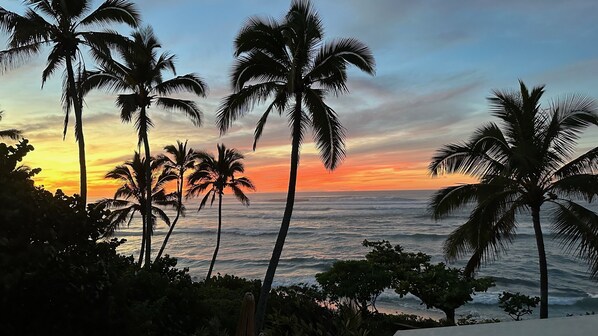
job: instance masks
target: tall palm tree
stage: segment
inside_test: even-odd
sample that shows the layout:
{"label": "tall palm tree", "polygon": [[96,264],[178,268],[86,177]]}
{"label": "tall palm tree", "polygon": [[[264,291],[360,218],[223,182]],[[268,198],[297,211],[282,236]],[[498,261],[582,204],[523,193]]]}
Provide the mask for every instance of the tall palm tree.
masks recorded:
{"label": "tall palm tree", "polygon": [[187,140],[183,143],[177,139],[177,146],[169,145],[163,148],[169,155],[159,155],[158,160],[161,165],[176,175],[176,189],[175,193],[177,200],[177,213],[175,218],[171,224],[160,249],[156,257],[156,261],[161,257],[163,253],[174,228],[181,214],[184,216],[184,212],[185,208],[182,201],[184,182],[187,171],[194,168],[198,155],[192,148],[187,148]]}
{"label": "tall palm tree", "polygon": [[[148,235],[152,234],[152,229],[155,225],[157,217],[171,227],[170,220],[162,209],[152,205],[151,210],[150,225],[146,225],[146,192],[145,164],[146,158],[141,158],[138,152],[135,152],[133,159],[124,163],[107,173],[105,177],[117,180],[121,182],[121,186],[117,189],[112,199],[104,199],[97,202],[97,206],[105,206],[112,210],[109,216],[111,225],[105,235],[112,235],[114,231],[124,224],[129,225],[138,211],[141,215],[143,224],[143,230],[151,229]],[[174,207],[179,208],[178,198],[174,195],[166,193],[164,188],[165,184],[178,178],[171,170],[162,168],[159,162],[150,158],[150,164],[153,172],[150,184],[151,190],[151,198],[153,203],[161,206]],[[139,260],[139,265],[142,262],[145,248],[144,242],[145,238],[145,233],[142,238]]]}
{"label": "tall palm tree", "polygon": [[40,53],[43,46],[49,46],[51,50],[48,56],[46,68],[42,71],[42,87],[48,78],[55,73],[57,69],[64,67],[66,74],[63,97],[63,104],[66,112],[63,136],[65,136],[71,108],[73,108],[75,116],[75,137],[78,144],[80,171],[80,191],[83,203],[86,204],[87,196],[87,184],[85,154],[85,144],[83,132],[82,113],[82,103],[78,98],[75,74],[75,63],[83,61],[81,57],[80,46],[85,45],[103,49],[118,39],[117,33],[110,31],[94,31],[89,29],[109,26],[116,23],[123,23],[135,27],[139,20],[139,14],[133,3],[125,0],[107,0],[94,10],[90,12],[91,0],[24,0],[27,10],[23,16],[0,7],[0,29],[9,33],[8,49],[0,51],[0,68],[5,69],[19,64],[30,56]]}
{"label": "tall palm tree", "polygon": [[194,171],[188,177],[189,185],[187,196],[197,196],[203,192],[207,191],[200,204],[198,211],[200,211],[211,198],[210,204],[211,206],[218,195],[218,219],[217,242],[206,278],[206,282],[210,280],[220,245],[222,222],[222,199],[226,188],[231,189],[238,200],[245,206],[249,206],[250,202],[248,198],[243,192],[243,188],[255,190],[255,187],[249,178],[243,177],[238,177],[234,175],[244,173],[243,155],[234,149],[227,149],[224,144],[217,145],[218,153],[217,160],[212,154],[203,152],[198,153],[199,162]]}
{"label": "tall palm tree", "polygon": [[[131,39],[126,43],[116,44],[116,52],[119,59],[101,50],[95,50],[94,56],[100,65],[99,70],[89,74],[85,86],[85,90],[102,88],[117,92],[126,91],[117,96],[116,103],[121,112],[121,119],[125,122],[131,122],[135,117],[135,125],[138,135],[139,144],[143,143],[145,158],[150,157],[150,147],[148,133],[153,124],[148,112],[149,107],[153,105],[166,110],[178,110],[186,114],[197,127],[201,126],[202,114],[196,103],[190,100],[168,97],[174,93],[189,92],[201,97],[205,96],[207,89],[206,85],[196,74],[188,74],[164,80],[162,73],[169,70],[175,75],[174,55],[165,52],[158,55],[158,50],[161,46],[151,27],[145,27],[133,33]],[[151,262],[151,235],[146,235],[146,258],[145,263],[148,267]],[[149,181],[151,173],[148,160],[146,160],[146,177]],[[147,205],[146,217],[150,215],[151,198]],[[151,194],[148,183],[146,194]]]}
{"label": "tall palm tree", "polygon": [[345,157],[344,130],[335,111],[323,101],[328,93],[336,95],[347,92],[347,65],[354,65],[369,74],[374,74],[374,59],[368,47],[357,40],[350,38],[324,43],[322,21],[308,0],[294,0],[286,16],[279,22],[273,19],[251,18],[238,34],[234,43],[236,60],[231,77],[234,92],[223,101],[218,113],[218,123],[221,133],[225,133],[236,119],[240,118],[257,103],[273,98],[258,122],[255,131],[254,149],[261,135],[269,114],[274,111],[281,115],[285,113],[289,121],[292,139],[289,185],[285,210],[278,236],[263,284],[256,312],[256,323],[259,331],[263,325],[268,296],[290,224],[294,202],[300,146],[309,127],[314,131],[314,139],[326,168],[333,171]]}
{"label": "tall palm tree", "polygon": [[575,200],[592,202],[598,194],[598,146],[572,160],[578,136],[586,127],[598,124],[596,105],[593,100],[579,96],[569,96],[544,108],[539,104],[544,92],[544,86],[534,87],[531,91],[520,81],[520,92],[494,91],[494,96],[489,99],[492,115],[501,119],[501,124],[490,123],[478,129],[467,143],[447,145],[438,150],[429,167],[432,174],[464,173],[479,178],[479,183],[457,185],[440,190],[433,196],[430,206],[434,218],[440,219],[469,204],[473,204],[473,209],[467,221],[450,234],[444,245],[445,256],[450,260],[467,255],[471,255],[465,271],[470,274],[486,260],[495,257],[510,244],[518,227],[518,214],[531,213],[539,257],[541,302],[540,318],[548,318],[548,275],[543,233],[540,218],[541,207],[546,203],[553,203],[552,228],[564,244],[589,261],[592,275],[598,275],[598,215]]}
{"label": "tall palm tree", "polygon": [[[0,130],[0,138],[5,138],[3,137],[9,138],[13,140],[17,140],[22,137],[22,133],[20,130],[14,129],[9,129],[5,130]],[[1,122],[2,118],[4,111],[0,110],[0,120]]]}

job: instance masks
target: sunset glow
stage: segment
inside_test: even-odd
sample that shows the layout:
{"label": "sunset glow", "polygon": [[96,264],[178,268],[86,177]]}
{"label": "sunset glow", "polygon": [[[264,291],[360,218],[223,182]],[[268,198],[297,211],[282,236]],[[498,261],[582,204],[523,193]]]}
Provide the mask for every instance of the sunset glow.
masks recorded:
{"label": "sunset glow", "polygon": [[[372,78],[357,71],[349,73],[349,94],[328,98],[347,130],[347,158],[335,172],[324,169],[309,133],[302,147],[297,191],[432,189],[474,180],[465,176],[430,177],[427,167],[436,149],[445,144],[465,140],[475,127],[492,119],[485,100],[493,89],[514,88],[520,78],[529,85],[546,84],[547,96],[554,97],[573,92],[594,96],[598,94],[598,46],[587,39],[597,37],[598,29],[590,16],[597,8],[592,0],[534,5],[512,1],[491,3],[471,1],[454,3],[381,0],[370,3],[355,0],[346,2],[314,1],[325,23],[328,38],[355,37],[371,47],[377,63],[377,76]],[[254,127],[265,106],[258,106],[221,137],[214,122],[219,101],[230,92],[228,76],[233,59],[232,40],[247,18],[253,15],[280,16],[288,6],[287,0],[274,3],[264,0],[242,1],[187,1],[170,2],[142,1],[141,12],[145,22],[153,26],[165,49],[177,55],[177,73],[197,72],[210,86],[209,98],[198,101],[204,112],[204,126],[196,128],[183,115],[167,114],[156,108],[149,110],[155,126],[150,133],[152,152],[158,155],[165,145],[188,139],[191,147],[214,152],[219,142],[245,153],[246,175],[254,181],[259,192],[281,192],[287,189],[289,169],[290,133],[285,117],[271,116],[256,151],[252,150]],[[71,119],[66,139],[62,138],[61,80],[59,72],[41,89],[41,75],[47,50],[19,67],[4,72],[0,78],[0,109],[6,111],[1,127],[22,129],[35,149],[24,164],[43,169],[35,181],[50,190],[63,189],[67,194],[78,193],[78,157]],[[90,197],[110,196],[117,186],[103,177],[109,170],[131,158],[138,146],[133,124],[121,124],[113,95],[94,91],[87,97],[84,112],[89,188]],[[598,140],[598,131],[585,133],[578,150],[585,151]],[[6,9],[23,11],[19,1],[7,1]],[[0,35],[0,44],[6,46],[6,35]]]}

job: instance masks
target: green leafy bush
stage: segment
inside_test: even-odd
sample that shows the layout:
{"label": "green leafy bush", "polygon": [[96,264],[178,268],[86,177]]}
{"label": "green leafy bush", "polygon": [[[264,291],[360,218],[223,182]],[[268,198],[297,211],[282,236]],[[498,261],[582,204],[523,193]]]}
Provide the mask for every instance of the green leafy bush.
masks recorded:
{"label": "green leafy bush", "polygon": [[536,296],[532,297],[519,293],[511,293],[506,291],[499,295],[499,307],[503,309],[512,319],[517,321],[521,320],[521,317],[525,315],[530,315],[533,313],[533,309],[540,303],[540,298]]}
{"label": "green leafy bush", "polygon": [[362,314],[367,314],[369,306],[376,310],[375,303],[377,298],[385,289],[391,286],[392,273],[382,265],[365,260],[336,261],[329,270],[322,273],[316,274],[316,279],[324,291],[332,300],[338,304],[343,299],[347,299],[356,305]]}

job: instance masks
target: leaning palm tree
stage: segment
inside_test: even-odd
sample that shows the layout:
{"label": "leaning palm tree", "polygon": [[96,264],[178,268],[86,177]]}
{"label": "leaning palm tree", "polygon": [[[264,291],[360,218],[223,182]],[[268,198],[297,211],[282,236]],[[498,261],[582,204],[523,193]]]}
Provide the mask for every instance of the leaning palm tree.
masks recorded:
{"label": "leaning palm tree", "polygon": [[[3,137],[9,138],[13,140],[17,140],[22,137],[22,133],[20,130],[14,129],[9,129],[5,130],[0,130],[0,138],[5,138]],[[0,110],[0,120],[1,122],[2,118],[4,111]]]}
{"label": "leaning palm tree", "polygon": [[221,133],[225,133],[236,119],[240,118],[257,103],[265,102],[271,97],[271,101],[257,124],[255,131],[254,149],[271,112],[285,113],[289,121],[292,140],[289,184],[286,205],[280,229],[260,294],[257,309],[257,326],[259,331],[263,325],[268,296],[288,231],[294,203],[300,147],[308,129],[313,128],[315,142],[327,170],[334,170],[345,157],[344,130],[335,111],[325,103],[325,96],[330,93],[336,95],[347,92],[347,65],[354,65],[369,74],[374,74],[374,59],[368,47],[355,39],[339,39],[323,44],[323,28],[318,13],[314,11],[309,1],[294,0],[286,16],[279,22],[273,19],[251,18],[235,38],[235,55],[237,59],[232,72],[231,79],[234,92],[223,101],[218,113],[218,123]]}
{"label": "leaning palm tree", "polygon": [[176,175],[176,189],[175,193],[177,200],[177,212],[175,218],[171,224],[160,249],[155,259],[156,262],[162,255],[174,228],[181,214],[183,217],[185,208],[182,201],[182,199],[186,172],[194,168],[198,155],[192,148],[187,148],[187,140],[183,143],[177,139],[177,146],[169,145],[163,148],[167,153],[167,155],[159,155],[157,159],[162,166]]}
{"label": "leaning palm tree", "polygon": [[[134,122],[138,135],[139,144],[143,143],[145,158],[150,157],[149,130],[153,125],[148,109],[153,105],[166,110],[178,110],[186,114],[196,126],[200,127],[202,114],[196,103],[190,100],[168,97],[174,93],[189,92],[201,97],[205,96],[208,87],[196,74],[189,74],[178,76],[168,80],[163,80],[163,72],[169,70],[176,75],[173,55],[166,53],[157,54],[161,46],[150,26],[133,32],[131,40],[126,43],[116,44],[116,54],[119,59],[101,50],[94,50],[94,56],[100,65],[99,70],[88,74],[84,89],[88,90],[102,88],[118,92],[126,91],[117,96],[116,103],[121,112],[121,119],[125,122],[130,122],[135,118]],[[151,235],[146,235],[146,266],[150,265]],[[146,160],[146,177],[149,181],[151,173],[148,160]],[[151,198],[147,205],[146,217],[150,215]],[[151,194],[149,183],[145,194]],[[148,218],[145,223],[150,223]]]}
{"label": "leaning palm tree", "polygon": [[576,200],[592,202],[598,194],[598,146],[572,160],[577,139],[583,130],[592,125],[598,125],[598,118],[595,101],[579,96],[569,96],[544,108],[539,104],[544,92],[544,86],[534,87],[531,91],[520,81],[520,92],[495,91],[493,97],[489,98],[492,114],[501,120],[501,124],[490,123],[478,129],[467,143],[446,145],[437,152],[429,167],[432,174],[464,173],[479,178],[479,183],[457,185],[440,190],[433,196],[430,206],[434,218],[440,219],[469,204],[474,206],[467,221],[449,235],[444,245],[444,254],[450,261],[462,256],[471,256],[465,270],[470,274],[489,258],[494,258],[512,242],[518,225],[518,214],[531,214],[539,258],[541,303],[540,318],[548,318],[548,275],[543,233],[540,217],[542,205],[552,202],[552,229],[565,245],[589,261],[592,275],[598,275],[598,215],[581,204]]}
{"label": "leaning palm tree", "polygon": [[250,202],[247,196],[244,194],[243,189],[256,190],[251,180],[245,177],[238,177],[234,174],[244,173],[244,166],[242,162],[244,156],[234,149],[227,149],[224,144],[217,145],[218,151],[218,158],[216,159],[212,154],[203,152],[198,153],[199,162],[194,171],[188,177],[189,187],[187,193],[187,197],[196,196],[202,193],[207,192],[200,202],[199,211],[204,207],[209,199],[211,206],[218,195],[218,219],[217,240],[216,245],[206,278],[206,281],[210,281],[212,272],[217,256],[220,244],[222,223],[222,201],[224,192],[227,188],[232,190],[236,198],[245,206],[249,206]]}
{"label": "leaning palm tree", "polygon": [[139,15],[136,8],[131,2],[124,0],[107,0],[94,10],[90,12],[91,0],[72,0],[52,1],[24,0],[28,8],[23,16],[0,7],[0,29],[9,33],[8,49],[0,51],[0,69],[5,69],[19,64],[24,60],[41,51],[43,46],[50,46],[50,52],[47,59],[47,64],[42,73],[42,87],[48,78],[56,72],[59,68],[64,67],[66,76],[63,97],[63,104],[66,111],[63,138],[66,134],[71,107],[74,111],[75,117],[75,137],[78,144],[80,169],[80,194],[85,205],[87,197],[87,184],[85,154],[85,147],[82,118],[82,103],[78,98],[75,74],[76,62],[80,68],[83,61],[81,57],[80,46],[84,45],[104,49],[119,38],[116,32],[110,31],[94,31],[89,29],[108,26],[115,23],[124,23],[134,27],[139,22]]}
{"label": "leaning palm tree", "polygon": [[[150,228],[150,232],[142,235],[142,240],[139,259],[139,264],[142,263],[145,247],[144,240],[146,235],[150,235],[158,217],[168,225],[171,226],[169,218],[161,208],[151,205],[150,225],[146,225],[146,197],[145,158],[141,158],[139,153],[135,152],[133,159],[118,166],[106,174],[106,178],[118,180],[121,184],[115,193],[113,199],[103,199],[97,202],[97,206],[107,207],[112,210],[109,216],[110,225],[106,233],[107,236],[111,235],[121,226],[126,223],[128,227],[138,211],[141,215],[143,224],[142,230],[144,231]],[[150,184],[151,191],[151,198],[154,204],[162,206],[179,208],[178,198],[174,195],[166,193],[164,188],[165,184],[178,178],[171,170],[162,168],[159,162],[150,158],[150,164],[153,172]]]}

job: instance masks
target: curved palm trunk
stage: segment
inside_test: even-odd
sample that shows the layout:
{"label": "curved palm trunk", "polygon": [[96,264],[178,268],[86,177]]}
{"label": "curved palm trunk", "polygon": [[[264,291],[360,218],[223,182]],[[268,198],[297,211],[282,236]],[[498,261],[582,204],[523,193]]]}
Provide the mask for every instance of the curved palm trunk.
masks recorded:
{"label": "curved palm trunk", "polygon": [[146,218],[144,213],[142,211],[142,234],[141,245],[138,263],[138,267],[141,268],[141,267],[143,260],[145,248],[146,227]]}
{"label": "curved palm trunk", "polygon": [[160,259],[164,251],[168,241],[177,222],[181,213],[182,203],[182,176],[183,175],[179,176],[179,180],[177,182],[177,197],[178,201],[177,208],[177,212],[176,216],[174,220],[171,224],[162,244],[162,245],[154,261],[155,262],[159,259]]}
{"label": "curved palm trunk", "polygon": [[296,113],[298,114],[293,126],[293,132],[289,184],[285,209],[280,229],[261,289],[256,312],[256,335],[260,333],[264,325],[267,303],[273,280],[282,252],[289,227],[295,200],[295,193],[297,176],[299,159],[300,139],[299,135],[301,122],[301,95],[297,93],[296,102]]}
{"label": "curved palm trunk", "polygon": [[74,107],[75,121],[75,135],[78,146],[80,171],[80,194],[84,208],[86,207],[87,201],[87,187],[86,168],[85,145],[82,122],[82,105],[77,92],[76,93],[76,88],[71,58],[67,56],[66,58],[67,78],[70,92],[69,95]]}
{"label": "curved palm trunk", "polygon": [[205,281],[207,282],[210,280],[213,269],[219,249],[221,237],[221,230],[222,198],[222,192],[219,192],[219,198],[218,219],[217,241],[216,245],[211,262]]}
{"label": "curved palm trunk", "polygon": [[146,186],[146,204],[145,215],[146,219],[145,250],[145,262],[144,267],[149,267],[151,263],[151,237],[153,232],[151,216],[151,212],[152,206],[151,207],[152,195],[150,157],[150,148],[147,129],[145,119],[146,121],[146,109],[144,105],[140,112],[140,118],[142,121],[142,127],[141,131],[144,144],[145,158],[144,166]]}
{"label": "curved palm trunk", "polygon": [[548,275],[546,257],[543,236],[540,223],[540,211],[539,207],[532,207],[532,214],[533,224],[538,251],[540,271],[540,298],[541,296],[540,305],[540,319],[548,318]]}

